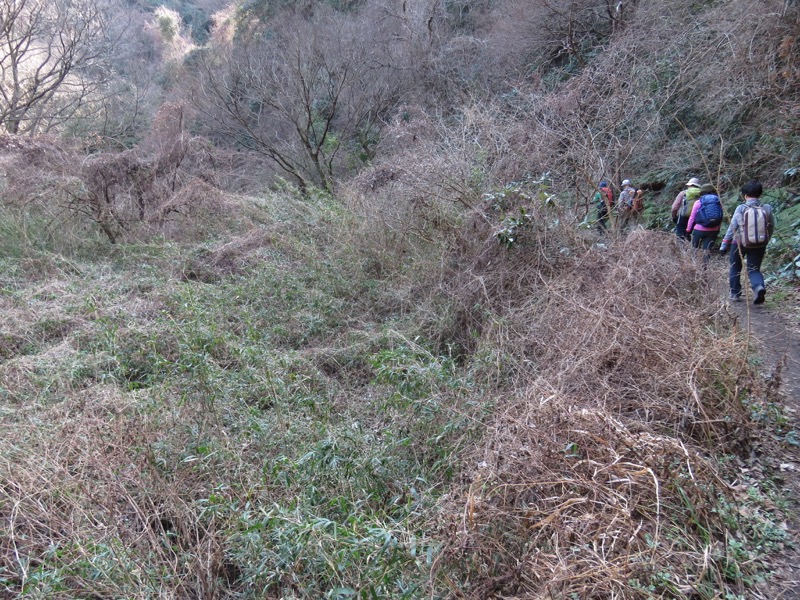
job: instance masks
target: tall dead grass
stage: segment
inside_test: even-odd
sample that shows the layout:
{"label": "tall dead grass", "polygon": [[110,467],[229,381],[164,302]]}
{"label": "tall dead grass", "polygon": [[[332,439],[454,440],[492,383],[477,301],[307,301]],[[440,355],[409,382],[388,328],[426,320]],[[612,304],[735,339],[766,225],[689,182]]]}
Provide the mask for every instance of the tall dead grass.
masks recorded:
{"label": "tall dead grass", "polygon": [[[716,291],[723,265],[703,262],[670,235],[640,230],[604,237],[575,227],[576,216],[536,185],[507,191],[501,208],[470,179],[469,161],[439,159],[371,173],[377,184],[362,186],[346,206],[353,211],[328,231],[338,207],[324,198],[270,204],[270,215],[288,226],[248,233],[198,257],[208,281],[243,272],[276,244],[294,261],[349,257],[365,269],[359,275],[385,283],[370,317],[407,318],[409,338],[416,333],[455,350],[464,374],[477,380],[469,401],[493,406],[480,444],[458,457],[461,478],[450,485],[438,511],[419,516],[426,537],[444,542],[433,568],[431,586],[454,597],[711,598],[719,590],[743,593],[746,564],[731,552],[729,541],[737,536],[736,490],[719,458],[747,454],[753,430],[748,404],[767,398],[746,360],[747,347]],[[240,574],[224,543],[248,501],[266,501],[259,480],[263,456],[248,456],[248,439],[219,421],[221,415],[154,390],[152,397],[92,383],[57,406],[12,410],[0,423],[0,576],[9,591],[32,589],[55,596],[216,598],[237,593]],[[529,217],[508,249],[495,237],[505,215],[519,215],[522,208]],[[214,436],[222,451],[206,455],[193,449],[200,430]],[[20,360],[14,364],[30,378],[40,374]],[[215,495],[230,512],[214,508]],[[234,476],[232,487],[214,487]],[[318,252],[290,252],[308,245]],[[278,497],[289,490],[275,483]]]}
{"label": "tall dead grass", "polygon": [[68,400],[44,412],[19,410],[15,419],[4,418],[0,432],[0,589],[8,593],[34,593],[50,598],[72,598],[76,596],[146,598],[160,597],[219,598],[219,586],[234,576],[224,558],[216,527],[221,521],[212,514],[198,511],[191,501],[212,495],[201,473],[207,465],[202,457],[183,456],[183,461],[175,463],[185,423],[198,422],[190,407],[161,407],[160,414],[153,417],[111,386],[94,386],[74,400]]}
{"label": "tall dead grass", "polygon": [[469,278],[480,282],[497,315],[483,330],[478,350],[515,357],[515,369],[509,371],[508,387],[500,386],[497,410],[490,421],[485,442],[464,458],[466,484],[444,503],[450,540],[442,562],[459,569],[473,598],[506,597],[650,598],[653,592],[675,598],[713,597],[714,590],[742,591],[744,575],[727,545],[736,534],[736,516],[728,512],[737,492],[718,461],[727,455],[747,456],[753,431],[748,404],[764,393],[747,362],[746,340],[735,331],[733,318],[718,295],[716,279],[724,276],[722,265],[707,264],[667,234],[638,230],[607,243],[565,246],[575,253],[549,274],[532,261],[520,264],[518,256],[473,266]]}
{"label": "tall dead grass", "polygon": [[[405,196],[402,170],[380,182],[391,190],[392,212],[377,213],[395,232],[437,226],[441,237],[414,246],[413,261],[402,251],[395,255],[414,276],[406,290],[405,307],[429,338],[459,343],[466,363],[497,407],[489,419],[483,443],[463,456],[463,480],[442,503],[441,538],[447,540],[431,580],[448,586],[454,597],[585,598],[715,597],[718,593],[742,594],[759,566],[735,548],[748,525],[735,508],[743,499],[733,472],[723,465],[731,457],[747,458],[756,428],[750,416],[753,405],[770,399],[747,360],[748,344],[718,291],[726,267],[712,259],[709,264],[670,234],[637,229],[600,236],[574,228],[575,214],[534,188],[506,193],[501,211],[492,197],[466,208],[445,227],[434,220],[442,211],[403,212],[418,196]],[[509,250],[500,245],[496,236],[504,215],[520,214],[522,208],[529,217]],[[374,224],[364,212],[364,227]]]}
{"label": "tall dead grass", "polygon": [[[0,206],[4,211],[4,244],[15,253],[21,251],[13,245],[38,246],[65,253],[86,244],[92,231],[108,243],[134,243],[138,241],[166,238],[175,241],[194,242],[218,236],[228,230],[247,230],[251,225],[251,219],[241,202],[235,201],[221,186],[243,187],[242,174],[257,168],[256,161],[246,161],[233,152],[218,151],[199,138],[176,133],[174,138],[126,151],[87,154],[75,144],[50,138],[14,138],[0,135],[0,185],[3,191]],[[159,134],[166,139],[169,132],[167,128]]]}

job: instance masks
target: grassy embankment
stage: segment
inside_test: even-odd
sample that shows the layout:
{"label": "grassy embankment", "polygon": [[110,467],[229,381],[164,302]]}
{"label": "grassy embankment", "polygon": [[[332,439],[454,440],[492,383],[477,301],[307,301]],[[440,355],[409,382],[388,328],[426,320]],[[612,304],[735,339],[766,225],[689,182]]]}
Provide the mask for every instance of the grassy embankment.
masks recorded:
{"label": "grassy embankment", "polygon": [[512,196],[533,218],[507,250],[491,236],[500,214],[487,205],[480,216],[447,208],[403,221],[372,221],[369,211],[321,196],[303,200],[288,194],[236,200],[230,213],[204,223],[205,240],[172,241],[110,245],[70,228],[47,229],[35,215],[3,209],[0,345],[0,595],[38,597],[367,598],[488,597],[493,593],[556,597],[705,598],[755,595],[770,553],[786,542],[768,479],[734,485],[761,433],[781,427],[779,401],[747,360],[748,339],[736,329],[698,264],[673,244],[669,234],[642,232],[599,248],[527,196]]}

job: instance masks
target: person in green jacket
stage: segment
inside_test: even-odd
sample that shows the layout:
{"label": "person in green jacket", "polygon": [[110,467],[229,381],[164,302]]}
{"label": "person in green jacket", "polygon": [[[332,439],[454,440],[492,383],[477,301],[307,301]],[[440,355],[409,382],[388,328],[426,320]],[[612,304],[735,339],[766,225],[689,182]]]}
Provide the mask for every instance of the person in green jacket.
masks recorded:
{"label": "person in green jacket", "polygon": [[613,191],[605,180],[599,183],[598,190],[594,195],[593,201],[597,209],[598,221],[598,228],[602,233],[608,228],[608,216],[613,207],[614,201]]}
{"label": "person in green jacket", "polygon": [[688,223],[694,203],[699,198],[701,183],[697,178],[693,177],[686,183],[686,189],[681,191],[676,197],[671,209],[672,215],[672,219],[675,224],[675,234],[678,239],[685,240],[689,240],[690,236],[686,231],[686,227]]}

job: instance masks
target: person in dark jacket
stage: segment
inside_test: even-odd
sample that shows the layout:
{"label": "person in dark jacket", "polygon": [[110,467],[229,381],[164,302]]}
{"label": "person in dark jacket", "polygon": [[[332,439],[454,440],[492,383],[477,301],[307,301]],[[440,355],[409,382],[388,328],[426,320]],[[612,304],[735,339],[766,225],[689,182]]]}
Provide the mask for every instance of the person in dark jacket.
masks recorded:
{"label": "person in dark jacket", "polygon": [[601,181],[598,186],[598,190],[595,194],[593,200],[597,208],[598,220],[598,228],[602,233],[608,228],[608,216],[613,206],[614,201],[613,192],[606,181]]}

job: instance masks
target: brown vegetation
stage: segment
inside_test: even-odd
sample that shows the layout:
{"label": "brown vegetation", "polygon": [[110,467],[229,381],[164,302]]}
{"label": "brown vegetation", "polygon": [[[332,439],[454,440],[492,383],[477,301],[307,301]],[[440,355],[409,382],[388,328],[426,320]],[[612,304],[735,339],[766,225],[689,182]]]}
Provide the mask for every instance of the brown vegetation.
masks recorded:
{"label": "brown vegetation", "polygon": [[[610,250],[587,249],[562,276],[542,277],[538,269],[514,269],[519,291],[498,292],[492,283],[499,275],[485,274],[482,280],[494,302],[504,297],[511,319],[504,327],[484,327],[482,342],[519,358],[519,371],[513,372],[513,392],[498,401],[486,441],[467,458],[466,485],[445,503],[450,513],[451,559],[469,564],[465,577],[476,571],[486,575],[474,581],[479,598],[502,592],[530,598],[546,595],[591,597],[630,593],[629,582],[654,578],[653,565],[673,564],[674,584],[681,595],[706,587],[717,589],[724,585],[727,556],[711,540],[713,550],[690,541],[692,528],[723,532],[725,517],[711,509],[723,497],[734,503],[735,491],[707,452],[720,450],[746,458],[753,429],[740,389],[754,385],[753,373],[743,358],[743,339],[725,333],[732,318],[702,282],[703,273],[683,251],[660,236],[641,232]],[[698,573],[693,567],[705,561],[706,568]]]}
{"label": "brown vegetation", "polygon": [[[144,84],[155,73],[114,71],[133,90],[117,104],[94,87],[104,80],[94,71],[80,115],[97,106],[95,135],[69,138],[60,121],[58,93],[38,106],[39,118],[0,114],[9,135],[0,137],[0,267],[0,593],[58,597],[215,598],[251,597],[652,598],[771,597],[760,580],[785,539],[759,482],[738,469],[760,451],[776,453],[766,433],[781,428],[780,397],[750,362],[750,340],[718,294],[725,267],[703,261],[662,229],[663,208],[690,173],[729,189],[753,175],[773,187],[797,161],[799,7],[781,0],[700,2],[534,0],[242,3],[217,14],[206,44],[195,47],[173,12],[135,38],[137,63],[158,62],[157,93]],[[591,198],[600,177],[618,183],[629,176],[649,188],[653,230],[594,232]]]}

